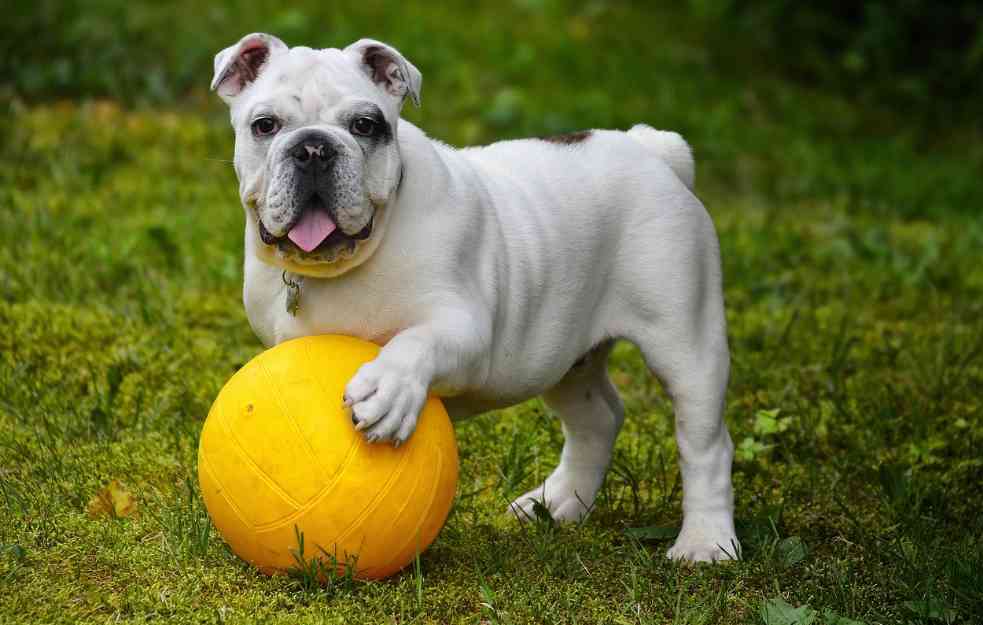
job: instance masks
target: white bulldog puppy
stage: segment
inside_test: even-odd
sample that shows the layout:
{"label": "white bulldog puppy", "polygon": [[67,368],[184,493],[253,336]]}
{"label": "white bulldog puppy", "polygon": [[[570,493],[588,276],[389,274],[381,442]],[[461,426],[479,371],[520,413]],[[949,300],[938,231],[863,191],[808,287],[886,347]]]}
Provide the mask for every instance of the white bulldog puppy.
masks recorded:
{"label": "white bulldog puppy", "polygon": [[454,419],[510,405],[540,394],[562,422],[565,441],[559,465],[541,486],[517,499],[510,508],[517,515],[531,514],[534,499],[543,502],[557,520],[577,520],[588,512],[603,481],[623,418],[623,406],[605,365],[615,339],[633,341],[673,399],[684,493],[682,529],[668,557],[696,561],[728,559],[740,555],[734,527],[731,470],[733,445],[721,417],[729,368],[718,242],[711,219],[693,192],[693,166],[689,148],[679,135],[638,125],[627,131],[593,130],[552,138],[508,141],[458,150],[431,139],[399,115],[406,97],[419,104],[422,74],[396,50],[378,41],[361,40],[343,49],[290,48],[271,34],[251,34],[217,54],[212,88],[229,104],[235,135],[235,165],[245,217],[245,305],[252,328],[267,346],[300,336],[333,333],[359,337],[383,345],[380,354],[349,381],[344,398],[357,428],[371,441],[399,443],[411,436],[428,391],[441,395]]}

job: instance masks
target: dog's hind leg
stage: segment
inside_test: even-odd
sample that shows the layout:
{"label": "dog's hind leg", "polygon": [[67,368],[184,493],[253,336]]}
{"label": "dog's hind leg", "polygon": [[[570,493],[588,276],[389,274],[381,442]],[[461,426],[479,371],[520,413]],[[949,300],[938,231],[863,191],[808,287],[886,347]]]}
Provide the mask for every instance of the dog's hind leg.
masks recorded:
{"label": "dog's hind leg", "polygon": [[[680,220],[674,223],[679,227],[665,240],[691,242],[659,249],[660,256],[651,255],[643,260],[653,271],[634,287],[635,300],[624,335],[639,347],[650,369],[661,381],[672,400],[675,414],[676,434],[683,489],[683,521],[679,536],[667,554],[670,558],[691,561],[710,561],[740,558],[740,548],[734,529],[731,472],[733,445],[722,417],[729,374],[729,358],[718,249],[709,218]],[[704,232],[702,237],[680,235],[698,228]],[[702,238],[704,245],[692,244]]]}
{"label": "dog's hind leg", "polygon": [[555,520],[574,521],[581,519],[590,511],[596,495],[602,484],[610,461],[614,443],[623,421],[624,412],[620,398],[608,377],[606,363],[614,341],[607,341],[591,351],[582,362],[574,366],[555,387],[544,393],[544,400],[561,421],[565,440],[559,464],[544,483],[515,500],[510,506],[510,512],[521,519],[535,518],[534,501],[543,502]]}
{"label": "dog's hind leg", "polygon": [[733,522],[733,497],[731,479],[733,444],[722,418],[722,414],[729,367],[726,339],[718,335],[697,340],[691,348],[693,353],[682,355],[678,338],[670,334],[639,340],[639,346],[651,368],[663,383],[672,400],[675,413],[676,435],[683,489],[683,522],[679,536],[666,555],[670,558],[691,561],[712,561],[738,558],[740,553]]}

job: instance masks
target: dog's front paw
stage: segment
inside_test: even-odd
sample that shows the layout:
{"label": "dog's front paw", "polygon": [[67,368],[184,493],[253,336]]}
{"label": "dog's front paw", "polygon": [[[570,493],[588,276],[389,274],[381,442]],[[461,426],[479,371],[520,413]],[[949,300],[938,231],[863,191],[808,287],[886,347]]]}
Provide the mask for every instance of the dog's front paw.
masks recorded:
{"label": "dog's front paw", "polygon": [[673,546],[667,552],[667,558],[674,560],[688,562],[712,562],[741,559],[741,547],[733,530],[733,525],[729,518],[722,519],[704,519],[693,522],[684,521],[683,527]]}
{"label": "dog's front paw", "polygon": [[419,414],[427,398],[427,386],[412,372],[377,359],[362,366],[346,387],[344,401],[352,410],[352,420],[358,430],[362,431],[369,442],[391,441],[397,446],[407,440],[415,428]]}

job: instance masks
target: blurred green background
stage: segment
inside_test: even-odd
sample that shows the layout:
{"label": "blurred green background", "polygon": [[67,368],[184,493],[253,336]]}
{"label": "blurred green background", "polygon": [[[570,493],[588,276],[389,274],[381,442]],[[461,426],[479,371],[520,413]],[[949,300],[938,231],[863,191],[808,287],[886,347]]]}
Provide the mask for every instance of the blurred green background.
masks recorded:
{"label": "blurred green background", "polygon": [[[983,218],[983,154],[980,3],[919,0],[805,3],[788,0],[659,2],[514,0],[510,2],[161,2],[14,0],[5,2],[0,35],[0,622],[364,623],[740,623],[841,625],[971,623],[983,620],[983,418]],[[196,498],[196,437],[213,398],[230,374],[261,349],[241,310],[243,212],[238,202],[227,109],[209,90],[213,54],[254,30],[274,33],[291,45],[342,46],[365,36],[397,46],[423,73],[422,106],[403,113],[437,139],[460,145],[594,127],[625,128],[639,122],[681,132],[695,149],[698,194],[713,217],[721,239],[732,364],[726,418],[737,447],[734,473],[737,519],[745,560],[727,567],[680,568],[662,558],[679,526],[679,495],[671,405],[632,347],[620,343],[611,362],[612,378],[626,401],[627,419],[598,507],[584,526],[516,525],[501,514],[509,500],[539,483],[556,463],[563,434],[538,400],[460,424],[461,480],[453,513],[419,568],[382,583],[318,586],[302,578],[264,579],[225,550]],[[86,503],[113,478],[130,488],[142,514],[130,519],[89,518]]]}
{"label": "blurred green background", "polygon": [[[426,67],[453,68],[455,57],[481,40],[483,53],[469,58],[497,60],[503,79],[528,78],[537,48],[554,48],[553,57],[584,67],[589,59],[624,54],[626,46],[588,51],[570,46],[610,30],[599,42],[614,43],[626,34],[623,19],[626,6],[646,7],[636,17],[659,14],[652,4],[597,0],[582,2],[522,0],[512,3],[439,3],[440,9],[375,1],[352,3],[195,2],[135,3],[114,1],[42,0],[35,2],[15,0],[8,4],[1,69],[17,94],[32,97],[59,96],[109,96],[133,103],[170,103],[201,86],[201,68],[207,67],[216,40],[233,40],[243,32],[260,27],[291,41],[318,47],[336,46],[364,35],[367,24],[374,34],[396,36],[400,45],[420,47],[418,62]],[[738,2],[731,0],[690,0],[674,4],[708,46],[703,52],[722,70],[747,80],[761,70],[781,73],[800,82],[835,89],[854,96],[923,107],[925,113],[949,115],[954,109],[971,114],[981,91],[978,75],[983,67],[982,6],[976,2],[933,2],[928,0],[802,3],[789,0]],[[535,22],[544,20],[554,36],[540,40]],[[500,37],[487,41],[480,34],[486,29],[498,29]],[[628,32],[648,30],[636,22]]]}
{"label": "blurred green background", "polygon": [[[0,97],[21,102],[110,98],[126,106],[219,107],[207,93],[214,53],[250,31],[270,31],[293,45],[342,46],[364,35],[382,39],[402,49],[424,73],[424,108],[407,114],[436,137],[459,144],[593,127],[627,127],[640,120],[681,131],[695,146],[702,173],[736,187],[787,199],[832,193],[892,214],[911,217],[977,210],[981,197],[975,178],[982,162],[978,119],[983,81],[977,80],[983,61],[982,4],[975,2],[938,3],[927,0],[808,3],[780,0],[746,3],[729,0],[691,0],[682,3],[584,2],[553,1],[392,3],[371,0],[356,3],[190,2],[137,3],[108,0],[15,0],[7,5],[0,48]],[[965,161],[965,175],[944,168],[935,156]],[[899,179],[884,171],[918,167],[919,175]]]}

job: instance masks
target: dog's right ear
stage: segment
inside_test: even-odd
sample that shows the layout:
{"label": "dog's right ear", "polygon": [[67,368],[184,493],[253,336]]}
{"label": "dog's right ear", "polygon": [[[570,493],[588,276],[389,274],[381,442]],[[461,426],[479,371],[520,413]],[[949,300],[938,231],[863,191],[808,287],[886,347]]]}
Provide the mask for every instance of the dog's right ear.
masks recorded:
{"label": "dog's right ear", "polygon": [[257,78],[264,65],[274,56],[288,51],[287,46],[277,37],[263,33],[254,33],[245,36],[237,43],[216,54],[214,61],[215,72],[210,88],[216,91],[221,98],[229,103]]}

